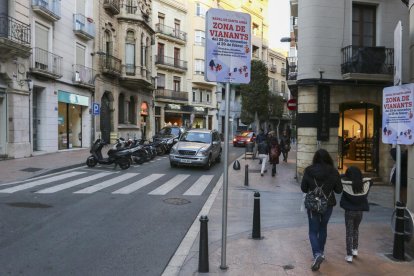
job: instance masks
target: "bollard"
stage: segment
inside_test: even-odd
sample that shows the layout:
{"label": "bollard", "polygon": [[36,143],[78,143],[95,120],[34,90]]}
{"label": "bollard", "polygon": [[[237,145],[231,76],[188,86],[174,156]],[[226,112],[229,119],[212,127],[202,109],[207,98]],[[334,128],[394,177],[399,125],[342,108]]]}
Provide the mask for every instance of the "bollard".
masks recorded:
{"label": "bollard", "polygon": [[247,163],[245,166],[245,179],[244,186],[249,186],[249,181],[248,172],[249,166]]}
{"label": "bollard", "polygon": [[202,273],[207,272],[209,272],[208,245],[208,217],[206,216],[201,216],[200,219],[200,233],[199,254],[199,259],[198,272]]}
{"label": "bollard", "polygon": [[254,195],[254,202],[253,221],[253,225],[252,238],[255,239],[262,239],[261,235],[260,216],[260,194],[259,192],[255,192]]}
{"label": "bollard", "polygon": [[405,204],[401,202],[397,201],[399,202],[396,202],[395,227],[394,238],[393,253],[393,257],[398,260],[405,260],[404,240],[405,236],[405,231],[404,227],[405,219],[404,217],[405,213]]}

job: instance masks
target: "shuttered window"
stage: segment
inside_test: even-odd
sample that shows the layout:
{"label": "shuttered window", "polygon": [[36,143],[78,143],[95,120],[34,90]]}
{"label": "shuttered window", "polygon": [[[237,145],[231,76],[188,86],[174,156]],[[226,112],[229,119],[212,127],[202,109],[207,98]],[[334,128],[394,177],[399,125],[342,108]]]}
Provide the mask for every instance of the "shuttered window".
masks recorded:
{"label": "shuttered window", "polygon": [[85,47],[83,45],[77,44],[76,45],[76,64],[84,66],[85,64]]}
{"label": "shuttered window", "polygon": [[45,27],[39,24],[36,24],[35,31],[35,46],[44,50],[48,50],[48,29]]}

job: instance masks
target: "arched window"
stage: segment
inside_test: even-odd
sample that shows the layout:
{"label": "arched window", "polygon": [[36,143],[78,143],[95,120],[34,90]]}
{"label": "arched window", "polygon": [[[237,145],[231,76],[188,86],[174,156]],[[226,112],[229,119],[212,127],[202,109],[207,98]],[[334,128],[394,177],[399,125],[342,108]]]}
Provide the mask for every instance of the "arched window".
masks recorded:
{"label": "arched window", "polygon": [[135,74],[135,35],[133,31],[128,31],[126,35],[125,63],[126,69],[126,74],[136,75]]}
{"label": "arched window", "polygon": [[125,98],[124,94],[121,93],[119,96],[118,103],[118,123],[122,124],[125,123]]}
{"label": "arched window", "polygon": [[129,107],[129,122],[132,124],[136,124],[136,108],[135,99],[132,95],[130,98]]}

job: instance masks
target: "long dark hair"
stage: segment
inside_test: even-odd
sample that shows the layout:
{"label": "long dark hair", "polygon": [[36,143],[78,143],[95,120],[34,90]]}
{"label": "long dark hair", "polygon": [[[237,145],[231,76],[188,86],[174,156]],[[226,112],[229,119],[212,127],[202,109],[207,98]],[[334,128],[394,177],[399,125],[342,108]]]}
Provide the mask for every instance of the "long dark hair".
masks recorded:
{"label": "long dark hair", "polygon": [[312,164],[325,164],[329,165],[333,167],[334,166],[333,161],[329,153],[324,149],[320,149],[316,151],[313,158]]}
{"label": "long dark hair", "polygon": [[355,194],[358,194],[363,192],[363,187],[362,174],[359,168],[354,166],[349,166],[345,173],[345,176],[352,181],[352,189]]}

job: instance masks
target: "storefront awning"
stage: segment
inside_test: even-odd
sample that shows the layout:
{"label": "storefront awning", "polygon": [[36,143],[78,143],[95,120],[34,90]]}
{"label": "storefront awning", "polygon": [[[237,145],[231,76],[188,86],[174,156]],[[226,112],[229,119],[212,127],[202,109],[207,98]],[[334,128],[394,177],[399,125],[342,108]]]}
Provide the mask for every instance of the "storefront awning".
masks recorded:
{"label": "storefront awning", "polygon": [[86,106],[89,106],[89,97],[79,95],[68,92],[62,91],[63,90],[58,90],[58,100],[59,102],[63,102],[71,104]]}

